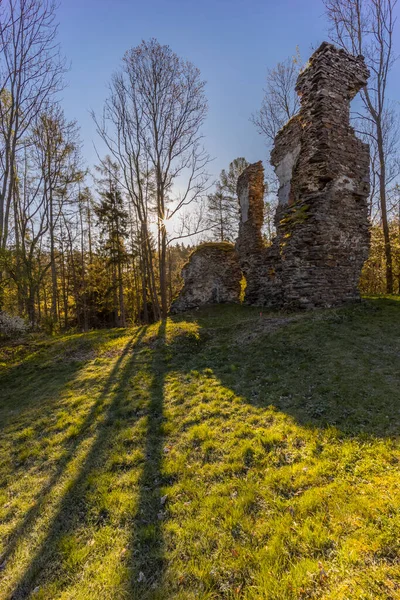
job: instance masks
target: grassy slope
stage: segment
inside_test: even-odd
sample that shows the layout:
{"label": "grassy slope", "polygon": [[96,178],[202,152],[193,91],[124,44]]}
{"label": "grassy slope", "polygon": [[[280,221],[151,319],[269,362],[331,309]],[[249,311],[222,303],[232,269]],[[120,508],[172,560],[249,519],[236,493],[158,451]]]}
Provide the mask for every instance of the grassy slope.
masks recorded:
{"label": "grassy slope", "polygon": [[71,599],[121,599],[156,600],[240,598],[245,600],[323,598],[327,600],[400,598],[400,453],[398,436],[400,419],[400,302],[382,298],[354,308],[300,315],[288,321],[244,307],[217,307],[150,327],[64,336],[0,349],[0,583],[0,598]]}

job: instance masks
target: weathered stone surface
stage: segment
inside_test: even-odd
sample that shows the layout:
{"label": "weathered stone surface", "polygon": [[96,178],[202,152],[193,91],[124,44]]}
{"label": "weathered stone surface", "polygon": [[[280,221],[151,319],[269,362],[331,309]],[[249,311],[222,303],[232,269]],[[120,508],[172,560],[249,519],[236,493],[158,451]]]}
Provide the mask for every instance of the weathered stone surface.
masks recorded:
{"label": "weathered stone surface", "polygon": [[238,194],[242,220],[237,246],[241,266],[247,281],[245,301],[250,304],[275,307],[306,307],[331,306],[358,299],[358,282],[363,264],[368,255],[369,233],[367,202],[369,191],[369,147],[356,137],[350,123],[350,101],[367,81],[369,75],[363,57],[354,57],[328,43],[323,43],[311,58],[307,67],[299,76],[296,89],[301,97],[301,111],[287,123],[277,135],[271,159],[280,183],[279,202],[275,218],[277,237],[269,248],[262,248],[260,211],[262,206],[262,188],[259,183],[264,175],[261,163],[252,164],[238,179]]}
{"label": "weathered stone surface", "polygon": [[[350,102],[367,81],[369,74],[362,56],[354,57],[325,41],[310,58],[307,68],[299,75],[296,88],[301,98],[300,112],[288,122],[277,135],[270,159],[279,180],[279,202],[275,218],[277,234],[272,246],[265,248],[261,231],[263,222],[264,173],[261,161],[251,165],[239,176],[237,189],[241,216],[236,250],[241,269],[246,279],[245,303],[259,306],[297,308],[328,307],[359,299],[358,283],[363,263],[367,259],[369,246],[369,229],[367,200],[369,193],[369,147],[356,137],[350,122]],[[237,301],[239,297],[240,269],[232,246],[226,255],[205,246],[194,253],[184,272],[185,286],[173,309],[177,311],[207,303]]]}
{"label": "weathered stone surface", "polygon": [[279,275],[279,252],[275,246],[266,249],[262,234],[262,229],[264,218],[264,169],[261,161],[248,166],[238,179],[237,189],[240,211],[239,235],[236,244],[237,251],[241,268],[246,280],[245,300],[247,304],[262,306],[266,305],[275,306],[281,303],[282,290]]}
{"label": "weathered stone surface", "polygon": [[264,270],[264,258],[265,250],[261,230],[264,218],[264,171],[261,160],[259,162],[248,166],[238,179],[237,186],[237,191],[240,209],[239,235],[236,244],[240,265],[247,282],[245,297],[248,304],[258,304],[259,300],[261,274]]}
{"label": "weathered stone surface", "polygon": [[330,44],[324,42],[311,58],[307,67],[299,76],[296,88],[301,98],[301,111],[278,133],[271,159],[280,181],[279,206],[277,213],[277,240],[279,244],[284,305],[306,307],[331,306],[358,299],[358,282],[363,264],[368,255],[369,235],[367,200],[369,192],[369,147],[356,137],[350,123],[350,102],[367,81],[369,74],[362,56],[354,57]]}
{"label": "weathered stone surface", "polygon": [[182,274],[184,285],[178,297],[171,306],[171,313],[182,312],[208,304],[238,302],[240,297],[242,275],[235,249],[231,243],[207,243],[202,245],[192,253],[187,264],[183,267]]}

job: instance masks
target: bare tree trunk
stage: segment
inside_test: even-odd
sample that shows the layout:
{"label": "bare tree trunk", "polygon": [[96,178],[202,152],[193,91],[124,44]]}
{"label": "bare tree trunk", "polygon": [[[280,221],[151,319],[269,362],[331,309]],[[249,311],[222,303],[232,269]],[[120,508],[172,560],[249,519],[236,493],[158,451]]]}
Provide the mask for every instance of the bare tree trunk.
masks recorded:
{"label": "bare tree trunk", "polygon": [[169,249],[168,256],[168,279],[169,299],[169,304],[171,304],[173,299],[172,280],[172,256],[171,249]]}
{"label": "bare tree trunk", "polygon": [[132,264],[133,272],[133,283],[134,283],[133,287],[132,308],[132,319],[134,323],[139,322],[140,308],[140,292],[138,272],[135,261],[134,260]]}
{"label": "bare tree trunk", "polygon": [[161,238],[160,261],[160,284],[161,306],[161,313],[162,319],[166,319],[168,310],[167,287],[166,259],[167,243],[167,235],[165,225],[163,222],[161,225]]}
{"label": "bare tree trunk", "polygon": [[[61,279],[61,285],[63,302],[64,322],[64,329],[67,330],[68,328],[68,293],[66,281],[65,256],[63,238],[63,232],[61,228],[60,259],[61,267],[60,271]],[[56,302],[56,308],[57,306],[58,291],[57,288],[57,279],[55,288],[56,294],[54,297],[54,289],[53,270],[52,272],[52,315],[54,324],[58,321],[54,319],[54,312],[53,314],[54,307],[53,303]],[[61,315],[59,311],[60,320],[61,322]]]}
{"label": "bare tree trunk", "polygon": [[386,186],[386,163],[384,154],[383,143],[380,124],[378,124],[377,129],[378,148],[380,168],[379,173],[379,193],[384,239],[385,247],[386,269],[386,292],[389,294],[393,294],[393,270],[392,251],[387,211]]}
{"label": "bare tree trunk", "polygon": [[140,254],[141,269],[142,281],[141,286],[142,284],[142,296],[143,316],[143,320],[145,324],[149,323],[149,319],[147,299],[147,288],[146,265],[146,259],[145,261],[142,251]]}
{"label": "bare tree trunk", "polygon": [[[83,212],[83,208],[81,202],[79,204],[80,234],[80,241],[81,249],[80,247],[81,261],[81,290],[82,290],[80,295],[82,299],[83,321],[83,329],[86,333],[89,329],[88,318],[87,303],[86,274],[85,255],[84,232]],[[90,224],[88,223],[89,232],[90,230]],[[89,241],[90,239],[90,232],[89,234]]]}
{"label": "bare tree trunk", "polygon": [[35,298],[35,292],[34,287],[30,283],[29,290],[29,291],[27,299],[27,311],[29,322],[33,330],[36,326]]}
{"label": "bare tree trunk", "polygon": [[15,173],[14,182],[15,180],[14,189],[14,199],[13,203],[14,215],[15,248],[15,259],[16,263],[15,268],[15,281],[17,289],[17,297],[18,313],[22,316],[24,309],[23,292],[24,294],[23,286],[21,256],[20,232],[18,214],[19,199],[17,177]]}
{"label": "bare tree trunk", "polygon": [[57,274],[55,252],[54,227],[54,212],[53,199],[50,193],[49,202],[49,221],[50,225],[49,229],[50,237],[50,251],[51,273],[52,290],[51,297],[51,315],[55,325],[58,321],[57,306],[57,295],[58,291],[57,286]]}
{"label": "bare tree trunk", "polygon": [[119,302],[120,324],[121,327],[126,327],[126,323],[125,306],[124,300],[123,279],[122,266],[121,262],[121,258],[119,255],[118,264],[118,288]]}
{"label": "bare tree trunk", "polygon": [[364,111],[357,114],[362,130],[373,146],[372,162],[373,182],[372,189],[375,193],[375,168],[377,172],[379,192],[379,202],[385,246],[386,293],[393,293],[393,261],[389,227],[387,196],[389,181],[388,171],[390,159],[397,161],[397,156],[393,157],[398,141],[393,139],[397,121],[388,119],[390,110],[387,101],[388,77],[396,58],[393,53],[393,33],[396,20],[394,12],[397,0],[323,0],[331,26],[331,35],[334,41],[351,53],[364,55],[371,74],[367,87],[362,92]]}
{"label": "bare tree trunk", "polygon": [[44,282],[42,286],[43,290],[43,298],[44,308],[44,312],[46,319],[48,316],[48,306],[47,301],[46,286]]}
{"label": "bare tree trunk", "polygon": [[151,297],[152,307],[153,316],[155,321],[159,320],[161,316],[156,284],[154,269],[153,252],[151,246],[150,237],[148,231],[147,225],[144,221],[142,224],[142,239],[144,239],[143,247],[144,253],[144,259],[146,263],[146,270]]}
{"label": "bare tree trunk", "polygon": [[41,320],[41,311],[40,294],[40,286],[37,286],[37,292],[36,290],[37,296],[37,303],[38,321],[40,324]]}

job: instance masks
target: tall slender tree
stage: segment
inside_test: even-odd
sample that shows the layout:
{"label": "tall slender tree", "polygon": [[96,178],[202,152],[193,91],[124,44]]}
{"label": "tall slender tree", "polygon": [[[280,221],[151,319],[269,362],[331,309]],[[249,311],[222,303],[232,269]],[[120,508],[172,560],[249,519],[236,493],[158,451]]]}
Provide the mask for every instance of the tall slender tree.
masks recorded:
{"label": "tall slender tree", "polygon": [[95,210],[101,228],[103,252],[106,254],[111,273],[111,286],[115,319],[114,324],[125,328],[126,322],[124,290],[123,267],[127,260],[127,254],[125,246],[125,240],[127,236],[127,222],[128,216],[118,182],[119,177],[118,170],[118,165],[113,163],[108,156],[98,169],[102,177],[98,180],[100,199],[100,203]]}
{"label": "tall slender tree", "polygon": [[5,0],[0,3],[0,161],[1,168],[0,185],[0,249],[4,250],[8,239],[13,189],[15,178],[15,167],[18,151],[23,148],[23,141],[50,98],[61,89],[65,67],[64,61],[60,57],[57,41],[56,4],[49,0]]}
{"label": "tall slender tree", "polygon": [[207,224],[211,231],[212,237],[220,240],[233,242],[237,238],[239,219],[238,202],[236,188],[238,178],[244,170],[249,164],[247,160],[243,157],[238,157],[231,162],[227,171],[223,169],[216,184],[215,192],[209,195],[207,199]]}
{"label": "tall slender tree", "polygon": [[371,74],[368,84],[361,93],[363,109],[357,112],[358,128],[366,135],[373,147],[372,155],[375,159],[372,164],[372,171],[376,178],[385,247],[386,269],[386,293],[393,293],[393,266],[388,211],[388,184],[390,180],[389,156],[393,148],[390,142],[393,138],[391,130],[395,121],[393,109],[388,100],[388,87],[391,69],[397,57],[393,45],[393,38],[396,20],[395,15],[396,0],[324,0],[328,19],[330,24],[330,35],[335,42],[353,54],[364,55]]}
{"label": "tall slender tree", "polygon": [[[167,222],[183,207],[199,198],[204,191],[207,179],[204,168],[209,160],[201,145],[201,130],[207,111],[207,103],[204,91],[205,82],[201,80],[199,71],[193,64],[178,57],[169,46],[162,45],[154,38],[128,51],[124,56],[122,69],[114,75],[111,84],[111,95],[107,103],[103,121],[96,120],[99,132],[115,158],[120,162],[126,185],[133,199],[143,227],[148,226],[142,213],[143,199],[143,182],[150,178],[154,184],[154,206],[159,234],[159,285],[162,317],[166,316],[168,307],[167,290]],[[179,181],[181,191],[178,195],[174,192]]]}
{"label": "tall slender tree", "polygon": [[70,185],[82,179],[83,173],[81,169],[79,151],[79,140],[76,122],[68,122],[60,106],[56,104],[48,107],[46,111],[39,115],[34,131],[34,144],[43,179],[48,215],[48,230],[49,234],[52,289],[51,315],[55,324],[58,320],[57,299],[57,275],[56,252],[57,241],[56,236],[57,230],[63,211],[63,207],[67,200],[67,190]]}

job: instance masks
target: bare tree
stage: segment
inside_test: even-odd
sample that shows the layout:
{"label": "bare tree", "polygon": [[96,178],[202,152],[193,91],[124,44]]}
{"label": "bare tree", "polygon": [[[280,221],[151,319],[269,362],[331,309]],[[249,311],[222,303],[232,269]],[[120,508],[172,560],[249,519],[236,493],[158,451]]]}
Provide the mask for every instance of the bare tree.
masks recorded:
{"label": "bare tree", "polygon": [[49,268],[50,264],[44,255],[45,237],[49,227],[47,200],[44,190],[43,174],[36,164],[35,157],[31,148],[25,147],[24,157],[17,166],[16,181],[13,187],[13,201],[15,232],[15,245],[16,263],[15,270],[8,269],[15,281],[23,308],[23,312],[27,314],[30,324],[34,327],[36,323],[35,301],[41,283]]}
{"label": "bare tree", "polygon": [[208,207],[207,221],[213,237],[223,241],[229,241],[233,242],[236,238],[238,233],[239,217],[239,211],[236,188],[238,178],[249,164],[247,160],[243,157],[238,157],[231,162],[227,171],[223,169],[220,174],[214,193],[208,195],[207,200],[207,209]]}
{"label": "bare tree", "polygon": [[67,193],[69,186],[82,179],[83,173],[80,167],[80,144],[77,125],[75,121],[67,122],[63,112],[59,105],[55,104],[39,115],[33,132],[32,141],[35,151],[37,163],[42,173],[44,188],[43,192],[46,199],[46,204],[48,212],[48,221],[52,283],[52,294],[51,313],[54,323],[58,320],[57,298],[56,237],[56,231],[63,213],[64,207],[68,199]]}
{"label": "bare tree", "polygon": [[278,64],[272,69],[268,69],[266,79],[266,85],[260,110],[256,113],[252,115],[251,119],[257,128],[260,134],[265,135],[268,145],[272,144],[278,132],[284,124],[298,112],[300,105],[298,96],[295,90],[296,81],[301,67],[301,60],[298,48],[295,55]]}
{"label": "bare tree", "polygon": [[16,154],[23,138],[27,133],[50,96],[54,95],[62,87],[62,76],[65,69],[64,62],[60,59],[58,44],[56,43],[57,25],[55,21],[55,2],[48,0],[4,0],[0,5],[0,159],[2,173],[0,180],[0,248],[4,249],[7,242],[13,183],[13,170],[16,159]]}
{"label": "bare tree", "polygon": [[[110,96],[106,102],[103,113],[102,118],[98,119],[92,111],[92,116],[96,125],[98,133],[105,143],[111,154],[120,167],[121,175],[121,184],[129,199],[129,209],[132,213],[130,219],[131,225],[135,224],[135,236],[139,243],[138,251],[140,264],[144,321],[148,323],[148,300],[147,295],[149,290],[154,321],[159,319],[160,313],[155,278],[152,241],[151,233],[149,229],[150,213],[155,207],[155,191],[154,175],[151,169],[150,160],[143,145],[141,128],[144,118],[140,107],[137,102],[134,88],[126,86],[124,77],[120,73],[114,75],[110,87]],[[102,167],[107,169],[107,159],[102,159]]]}
{"label": "bare tree", "polygon": [[397,120],[388,102],[387,94],[389,73],[396,59],[393,48],[393,34],[396,20],[393,12],[398,0],[324,0],[328,18],[331,26],[331,38],[343,48],[355,55],[364,55],[371,73],[367,87],[361,93],[363,108],[357,115],[360,128],[368,137],[372,145],[372,155],[376,158],[372,165],[373,175],[376,179],[376,187],[379,199],[385,246],[386,270],[386,285],[387,293],[393,293],[393,276],[392,255],[388,217],[388,203],[387,199],[388,187],[392,176],[389,161],[393,165],[393,160],[391,143],[394,124]]}
{"label": "bare tree", "polygon": [[195,237],[195,244],[202,240],[204,234],[209,232],[209,224],[207,223],[206,212],[207,212],[206,201],[203,200],[190,209],[183,211],[179,214],[178,222],[172,233],[170,232],[168,239],[168,246],[171,247],[173,243],[183,239],[186,239]]}
{"label": "bare tree", "polygon": [[100,201],[95,210],[102,232],[103,251],[107,252],[108,260],[112,275],[113,306],[116,326],[126,327],[124,291],[123,287],[123,265],[126,261],[125,239],[128,234],[127,230],[128,213],[125,208],[125,204],[118,181],[118,174],[119,168],[118,163],[113,163],[110,157],[107,157],[97,169],[100,175],[96,180]]}
{"label": "bare tree", "polygon": [[[167,315],[167,232],[166,223],[183,207],[200,198],[206,186],[207,177],[205,170],[208,158],[201,145],[201,128],[207,112],[207,103],[204,92],[205,83],[201,80],[199,70],[190,63],[177,56],[168,46],[159,44],[157,40],[151,39],[130,50],[124,55],[122,70],[113,77],[111,85],[111,96],[106,106],[105,121],[101,124],[97,121],[98,129],[113,155],[121,164],[125,179],[135,200],[143,196],[142,185],[149,177],[154,183],[154,197],[159,236],[159,268],[161,307],[162,317]],[[106,121],[113,124],[113,131],[109,133],[106,127]]]}
{"label": "bare tree", "polygon": [[[251,120],[260,134],[264,136],[269,149],[272,147],[277,133],[300,109],[300,101],[295,89],[298,76],[302,66],[301,56],[298,47],[296,53],[267,71],[266,82],[261,108],[258,112],[252,115]],[[265,173],[265,221],[264,234],[269,244],[275,235],[274,216],[277,203],[278,180],[271,166],[267,165]]]}

